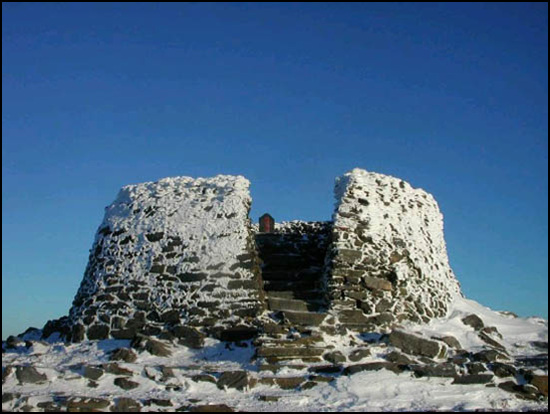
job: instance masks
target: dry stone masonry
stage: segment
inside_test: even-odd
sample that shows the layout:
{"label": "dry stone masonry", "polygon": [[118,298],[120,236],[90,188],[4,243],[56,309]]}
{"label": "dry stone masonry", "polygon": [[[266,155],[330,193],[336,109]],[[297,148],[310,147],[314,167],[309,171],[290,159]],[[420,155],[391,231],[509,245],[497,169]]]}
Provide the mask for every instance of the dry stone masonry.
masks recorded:
{"label": "dry stone masonry", "polygon": [[[41,330],[33,328],[2,343],[2,411],[230,411],[253,407],[274,411],[288,410],[297,401],[316,404],[316,399],[334,398],[357,401],[359,388],[371,388],[364,400],[376,399],[380,391],[377,376],[363,377],[385,370],[399,376],[398,383],[383,377],[388,396],[406,389],[439,396],[420,406],[413,402],[408,406],[444,410],[463,410],[465,405],[448,406],[456,398],[455,383],[465,395],[478,394],[503,403],[483,405],[485,409],[547,410],[548,378],[547,322],[536,318],[527,320],[493,312],[461,297],[460,287],[449,266],[443,234],[443,220],[433,196],[398,179],[356,169],[335,180],[336,210],[331,222],[287,222],[258,227],[250,222],[249,182],[241,176],[202,178],[179,177],[124,187],[107,210],[90,252],[89,262],[69,315],[49,323]],[[403,409],[402,401],[386,407],[393,399],[383,398],[382,403],[371,408]],[[332,402],[320,409],[365,407],[362,402],[354,406],[341,406]],[[509,405],[511,399],[529,401],[532,405]],[[276,406],[253,405],[253,399]]]}
{"label": "dry stone masonry", "polygon": [[113,204],[108,207],[91,250],[88,266],[68,317],[47,324],[43,335],[58,331],[75,343],[84,339],[134,339],[138,334],[178,340],[196,347],[202,343],[204,333],[226,340],[248,339],[261,332],[280,335],[292,330],[307,331],[316,326],[326,333],[342,332],[345,328],[364,332],[384,329],[404,320],[425,321],[445,315],[454,296],[460,294],[460,287],[449,265],[444,241],[442,216],[433,197],[399,179],[356,169],[335,180],[336,209],[332,222],[299,222],[277,223],[273,233],[262,233],[248,218],[251,202],[248,179],[238,176],[220,176],[208,178],[179,177],[124,187]]}
{"label": "dry stone masonry", "polygon": [[460,287],[449,265],[443,233],[443,219],[434,197],[420,189],[414,189],[407,183],[399,179],[359,169],[355,169],[337,179],[335,189],[337,202],[335,214],[329,263],[329,291],[333,311],[342,325],[362,330],[368,330],[406,320],[426,322],[435,317],[445,316],[454,296],[460,294]]}
{"label": "dry stone masonry", "polygon": [[139,332],[151,335],[172,335],[189,337],[188,326],[204,328],[213,332],[242,325],[253,326],[263,304],[259,265],[248,215],[250,207],[249,182],[245,178],[221,175],[210,179],[180,177],[124,187],[113,204],[108,207],[92,248],[86,271],[70,312],[72,341],[87,339],[120,338],[132,338]]}

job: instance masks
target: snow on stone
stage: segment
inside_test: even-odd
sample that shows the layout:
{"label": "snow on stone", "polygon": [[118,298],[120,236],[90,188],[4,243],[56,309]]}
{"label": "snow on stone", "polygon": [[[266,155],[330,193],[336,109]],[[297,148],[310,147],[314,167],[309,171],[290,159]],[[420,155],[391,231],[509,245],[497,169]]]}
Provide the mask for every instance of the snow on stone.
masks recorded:
{"label": "snow on stone", "polygon": [[[374,317],[385,312],[385,321],[404,320],[428,321],[434,317],[445,315],[455,297],[460,295],[460,286],[449,265],[443,233],[443,217],[433,196],[420,189],[416,189],[400,179],[359,169],[355,169],[336,180],[335,194],[337,201],[334,217],[334,244],[333,285],[337,294],[341,292],[343,300],[357,299],[357,293],[351,298],[348,293],[350,284],[358,291],[363,285],[380,293],[361,298],[363,312]],[[350,308],[340,304],[341,309],[353,309],[353,303]]]}
{"label": "snow on stone", "polygon": [[[90,260],[70,314],[73,327],[97,324],[105,328],[93,330],[105,338],[106,329],[120,331],[128,321],[136,318],[135,303],[141,303],[142,309],[136,310],[148,313],[146,324],[157,322],[160,315],[168,311],[178,311],[177,317],[187,321],[211,320],[210,325],[236,320],[250,308],[252,315],[258,304],[258,277],[251,251],[253,244],[249,228],[248,212],[250,207],[249,181],[242,177],[220,175],[213,178],[178,177],[123,187],[113,204],[108,207],[91,251]],[[134,325],[143,325],[143,317],[139,316]],[[211,304],[212,312],[203,310]]]}

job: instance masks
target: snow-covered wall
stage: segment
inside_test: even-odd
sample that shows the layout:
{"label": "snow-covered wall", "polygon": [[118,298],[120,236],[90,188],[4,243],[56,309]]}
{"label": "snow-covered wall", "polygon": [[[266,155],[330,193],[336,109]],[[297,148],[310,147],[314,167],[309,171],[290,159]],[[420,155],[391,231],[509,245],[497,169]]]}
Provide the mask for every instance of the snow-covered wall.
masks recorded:
{"label": "snow-covered wall", "polygon": [[420,189],[416,189],[400,179],[359,169],[355,169],[336,180],[335,195],[337,202],[334,216],[333,241],[329,256],[329,291],[332,301],[331,306],[340,323],[346,326],[360,328],[389,325],[403,320],[426,321],[446,314],[453,297],[460,294],[460,287],[449,265],[443,231],[443,217],[433,196]]}
{"label": "snow-covered wall", "polygon": [[249,181],[241,176],[220,175],[212,178],[199,178],[179,177],[123,187],[114,203],[107,207],[104,220],[97,233],[83,280],[74,300],[69,317],[74,341],[83,340],[85,333],[89,339],[109,337],[130,338],[137,332],[160,334],[181,324],[211,329],[252,323],[263,306],[259,265],[248,215],[250,207]]}

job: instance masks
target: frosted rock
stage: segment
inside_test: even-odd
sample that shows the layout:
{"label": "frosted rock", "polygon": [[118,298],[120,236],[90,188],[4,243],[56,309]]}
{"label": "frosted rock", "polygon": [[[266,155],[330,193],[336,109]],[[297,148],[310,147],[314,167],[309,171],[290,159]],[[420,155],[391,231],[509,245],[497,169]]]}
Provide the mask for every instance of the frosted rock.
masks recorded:
{"label": "frosted rock", "polygon": [[423,190],[414,188],[403,180],[359,169],[355,169],[336,179],[335,196],[337,201],[334,216],[332,249],[327,276],[331,297],[340,300],[337,308],[333,308],[343,324],[354,324],[362,319],[356,315],[353,322],[349,318],[350,312],[358,312],[357,308],[361,309],[370,322],[376,325],[392,325],[394,318],[378,318],[379,312],[390,311],[397,321],[409,320],[421,322],[445,315],[455,297],[460,296],[460,287],[449,265],[443,233],[443,219],[435,199]]}

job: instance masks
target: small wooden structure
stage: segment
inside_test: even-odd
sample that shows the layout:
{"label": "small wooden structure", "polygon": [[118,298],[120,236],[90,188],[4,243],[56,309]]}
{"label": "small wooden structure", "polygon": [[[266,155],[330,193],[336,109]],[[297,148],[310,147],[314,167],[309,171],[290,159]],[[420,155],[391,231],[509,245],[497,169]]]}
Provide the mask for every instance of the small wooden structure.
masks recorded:
{"label": "small wooden structure", "polygon": [[259,218],[259,231],[265,233],[270,233],[274,232],[275,228],[275,222],[272,216],[267,213],[266,213]]}

